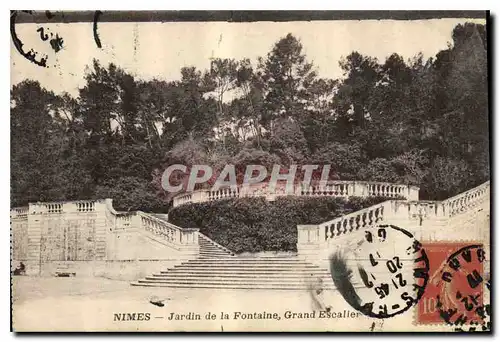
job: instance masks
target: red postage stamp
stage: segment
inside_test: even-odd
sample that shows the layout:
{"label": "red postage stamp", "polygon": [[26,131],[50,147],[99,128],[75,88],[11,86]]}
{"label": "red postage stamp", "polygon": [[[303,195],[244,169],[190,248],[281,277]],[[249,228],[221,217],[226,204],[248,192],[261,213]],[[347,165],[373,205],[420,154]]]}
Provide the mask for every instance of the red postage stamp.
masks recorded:
{"label": "red postage stamp", "polygon": [[417,324],[449,324],[457,326],[482,324],[485,314],[485,307],[483,303],[483,282],[485,281],[483,271],[483,262],[485,258],[485,253],[481,244],[473,244],[469,242],[454,242],[432,243],[422,243],[429,259],[429,280],[425,292],[417,306]]}

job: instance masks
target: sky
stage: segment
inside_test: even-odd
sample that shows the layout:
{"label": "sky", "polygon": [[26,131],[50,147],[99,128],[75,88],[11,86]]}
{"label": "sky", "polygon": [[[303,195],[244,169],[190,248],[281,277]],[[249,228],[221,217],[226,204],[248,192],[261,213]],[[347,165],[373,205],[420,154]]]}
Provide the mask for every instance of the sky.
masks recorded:
{"label": "sky", "polygon": [[[11,86],[27,78],[39,81],[44,87],[57,93],[67,92],[74,96],[78,95],[78,88],[83,86],[85,70],[94,58],[105,65],[112,62],[141,79],[175,80],[180,78],[180,69],[184,66],[194,66],[200,69],[207,69],[211,57],[243,59],[249,57],[254,64],[259,56],[265,56],[279,39],[290,33],[300,39],[308,60],[313,62],[320,76],[334,79],[343,76],[338,62],[353,51],[374,57],[382,61],[395,52],[408,59],[422,52],[425,58],[433,57],[450,43],[452,30],[457,24],[467,22],[486,23],[481,19],[434,19],[410,21],[378,20],[348,21],[274,22],[234,23],[221,22],[117,23],[99,23],[98,33],[103,48],[98,48],[94,40],[92,23],[48,24],[16,24],[16,32],[23,45],[24,51],[32,50],[47,55],[47,68],[36,65],[20,54],[11,40]],[[48,42],[41,39],[41,33],[49,35],[59,35],[63,40],[62,49],[56,53]]]}

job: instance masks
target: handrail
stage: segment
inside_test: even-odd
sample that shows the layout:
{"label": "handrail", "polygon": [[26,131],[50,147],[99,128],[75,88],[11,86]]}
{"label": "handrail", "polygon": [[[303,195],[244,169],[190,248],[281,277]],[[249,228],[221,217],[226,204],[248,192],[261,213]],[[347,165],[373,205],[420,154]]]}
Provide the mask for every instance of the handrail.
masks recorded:
{"label": "handrail", "polygon": [[145,213],[141,211],[136,212],[140,219],[140,226],[146,231],[153,233],[174,246],[179,247],[194,245],[199,244],[196,238],[198,230],[197,228],[183,228],[172,224],[156,217],[150,214]]}
{"label": "handrail", "polygon": [[485,188],[485,189],[489,187],[490,187],[490,181],[487,181],[477,186],[476,187],[465,191],[461,193],[449,198],[442,201],[443,204],[447,203],[466,196],[469,194],[474,192],[480,189]]}
{"label": "handrail", "polygon": [[447,212],[449,217],[453,216],[465,210],[467,206],[473,205],[479,200],[485,197],[482,195],[485,194],[489,196],[490,192],[490,181],[488,181],[472,189],[466,191],[462,193],[450,198],[443,201],[442,204],[443,206],[447,207]]}
{"label": "handrail", "polygon": [[158,218],[148,213],[140,211],[135,212],[140,216],[143,217],[145,217],[154,221],[160,224],[162,224],[168,227],[168,228],[180,230],[190,230],[190,228],[185,228],[178,226],[175,225],[171,223]]}

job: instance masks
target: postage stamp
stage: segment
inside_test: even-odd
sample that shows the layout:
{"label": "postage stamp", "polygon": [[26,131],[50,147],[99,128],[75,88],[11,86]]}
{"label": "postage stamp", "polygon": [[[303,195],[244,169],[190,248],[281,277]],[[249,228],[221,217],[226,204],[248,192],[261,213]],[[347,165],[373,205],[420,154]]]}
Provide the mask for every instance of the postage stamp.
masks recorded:
{"label": "postage stamp", "polygon": [[483,307],[483,295],[484,285],[488,280],[485,275],[483,266],[486,256],[482,245],[472,245],[468,242],[451,242],[447,243],[424,243],[429,260],[431,274],[427,288],[418,305],[417,316],[417,324],[440,324],[444,321],[451,324],[479,323],[483,321],[482,309],[477,309]]}
{"label": "postage stamp", "polygon": [[10,117],[10,136],[11,323],[12,331],[201,332],[491,332],[490,221],[489,31],[489,11],[359,11],[59,11],[13,10],[10,17],[11,57]]}

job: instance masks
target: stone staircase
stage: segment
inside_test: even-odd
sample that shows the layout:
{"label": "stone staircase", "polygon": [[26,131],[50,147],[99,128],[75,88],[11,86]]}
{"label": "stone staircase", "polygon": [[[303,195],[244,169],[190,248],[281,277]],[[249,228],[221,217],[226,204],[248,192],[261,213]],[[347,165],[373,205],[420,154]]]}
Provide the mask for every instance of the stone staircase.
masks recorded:
{"label": "stone staircase", "polygon": [[198,236],[198,243],[200,247],[200,258],[205,259],[222,258],[230,256],[230,257],[234,256],[234,253],[227,249],[214,242],[204,235],[199,233]]}
{"label": "stone staircase", "polygon": [[198,258],[188,261],[169,269],[163,270],[132,283],[135,286],[187,288],[250,289],[304,290],[316,286],[326,289],[333,289],[333,282],[327,269],[322,268],[300,259],[297,255],[286,256],[250,257],[242,257],[236,256],[228,250],[212,241],[203,235],[199,234],[200,253]]}
{"label": "stone staircase", "polygon": [[[344,248],[364,237],[365,230],[382,223],[391,224],[411,230],[419,241],[442,241],[473,240],[482,241],[489,247],[489,204],[490,182],[485,183],[444,201],[423,201],[389,200],[317,225],[297,225],[298,237],[297,254],[273,256],[236,256],[230,251],[197,231],[199,251],[194,258],[168,269],[162,270],[131,284],[137,286],[195,288],[304,290],[314,288],[335,289],[329,270],[329,255],[338,248]],[[356,282],[355,286],[362,285]]]}

